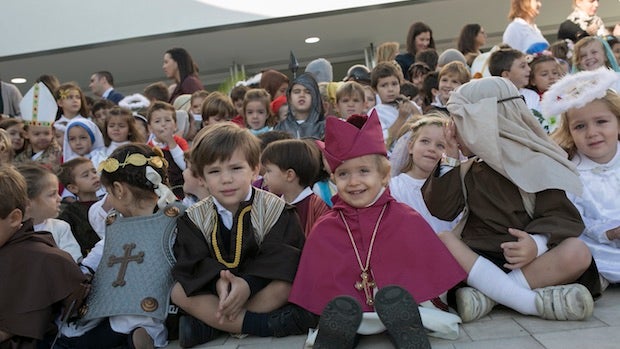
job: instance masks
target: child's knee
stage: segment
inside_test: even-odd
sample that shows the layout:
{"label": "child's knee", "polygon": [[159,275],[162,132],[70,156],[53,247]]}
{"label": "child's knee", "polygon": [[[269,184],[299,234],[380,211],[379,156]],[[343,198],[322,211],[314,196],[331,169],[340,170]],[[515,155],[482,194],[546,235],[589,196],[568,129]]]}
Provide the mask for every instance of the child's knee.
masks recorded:
{"label": "child's knee", "polygon": [[275,280],[270,283],[270,286],[274,287],[273,288],[273,290],[274,294],[286,300],[288,299],[289,294],[291,290],[292,284],[285,281]]}
{"label": "child's knee", "polygon": [[591,263],[592,257],[590,250],[584,242],[577,238],[568,238],[560,244],[564,246],[562,257],[562,264],[570,268],[571,267],[578,271],[584,271],[588,268]]}
{"label": "child's knee", "polygon": [[182,308],[186,302],[188,298],[183,288],[180,283],[176,282],[174,285],[171,292],[171,298],[172,302]]}

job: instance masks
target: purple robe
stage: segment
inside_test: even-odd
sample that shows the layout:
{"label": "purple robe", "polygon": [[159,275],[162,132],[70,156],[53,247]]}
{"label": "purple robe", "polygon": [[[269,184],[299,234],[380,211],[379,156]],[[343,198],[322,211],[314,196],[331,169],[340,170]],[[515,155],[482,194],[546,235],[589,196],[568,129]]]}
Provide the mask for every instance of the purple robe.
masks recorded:
{"label": "purple robe", "polygon": [[386,209],[378,228],[370,261],[370,268],[373,278],[379,289],[388,285],[399,285],[409,291],[418,303],[435,298],[466,278],[466,274],[423,218],[409,206],[396,202],[387,189],[371,207],[356,209],[343,202],[337,194],[334,198],[334,208],[319,219],[309,235],[303,250],[298,270],[288,300],[316,314],[320,314],[328,302],[335,297],[342,295],[351,295],[359,301],[364,312],[375,311],[367,304],[363,289],[359,291],[353,286],[360,280],[361,271],[354,250],[339,212],[343,212],[356,243],[363,264],[365,263],[369,245],[375,225],[385,204]]}

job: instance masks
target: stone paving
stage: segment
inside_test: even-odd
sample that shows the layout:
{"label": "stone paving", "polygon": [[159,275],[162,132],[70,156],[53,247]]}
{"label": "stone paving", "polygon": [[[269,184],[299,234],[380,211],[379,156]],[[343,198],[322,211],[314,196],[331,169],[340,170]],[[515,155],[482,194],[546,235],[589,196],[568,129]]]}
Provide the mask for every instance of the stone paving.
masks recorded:
{"label": "stone paving", "polygon": [[[477,321],[462,325],[459,338],[454,341],[431,338],[432,349],[479,349],[483,348],[518,349],[531,349],[620,348],[620,286],[611,286],[595,304],[594,315],[586,321],[550,321],[528,316],[524,316],[505,308],[498,307],[486,317]],[[238,339],[225,335],[213,341],[194,348],[227,349],[274,349],[303,348],[306,336],[294,336],[282,338],[268,338],[250,337]],[[357,349],[375,349],[394,348],[385,334],[362,337]],[[175,349],[180,348],[177,342],[171,342],[167,348]]]}

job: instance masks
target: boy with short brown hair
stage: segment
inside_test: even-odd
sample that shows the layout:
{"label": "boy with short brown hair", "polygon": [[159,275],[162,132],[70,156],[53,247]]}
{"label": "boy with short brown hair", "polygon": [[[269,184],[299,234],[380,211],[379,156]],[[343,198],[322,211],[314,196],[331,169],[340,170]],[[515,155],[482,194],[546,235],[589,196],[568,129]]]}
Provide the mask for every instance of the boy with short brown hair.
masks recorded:
{"label": "boy with short brown hair", "polygon": [[11,167],[3,166],[0,170],[0,194],[3,198],[0,202],[0,279],[6,281],[0,289],[0,347],[37,348],[41,341],[54,335],[54,320],[58,314],[59,305],[63,304],[66,310],[71,304],[71,296],[81,288],[81,284],[86,278],[70,255],[58,248],[50,234],[38,232],[34,233],[32,220],[22,221],[28,200],[26,192],[26,183],[22,175]]}
{"label": "boy with short brown hair", "polygon": [[178,232],[174,250],[177,261],[172,273],[177,282],[172,291],[172,300],[193,317],[183,316],[180,321],[179,338],[181,347],[191,347],[211,340],[219,334],[219,330],[234,333],[246,333],[261,336],[279,336],[304,333],[284,328],[287,322],[278,320],[278,313],[287,302],[288,295],[297,267],[304,239],[298,217],[291,206],[273,194],[252,187],[252,183],[259,171],[260,141],[247,130],[228,122],[213,125],[199,133],[194,141],[190,157],[192,166],[204,182],[210,195],[188,209],[177,222]]}

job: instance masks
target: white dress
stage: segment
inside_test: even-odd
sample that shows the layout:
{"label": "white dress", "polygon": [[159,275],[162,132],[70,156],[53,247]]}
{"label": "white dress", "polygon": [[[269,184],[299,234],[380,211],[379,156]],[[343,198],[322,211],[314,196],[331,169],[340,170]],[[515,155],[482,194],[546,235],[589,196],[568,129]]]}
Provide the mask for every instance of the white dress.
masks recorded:
{"label": "white dress", "polygon": [[[540,47],[545,46],[543,49],[549,46],[548,42],[535,24],[530,24],[521,18],[515,18],[506,28],[503,34],[503,43],[507,44],[512,48],[527,53],[536,53],[542,51]],[[527,51],[535,48],[539,48],[533,52],[529,52]]]}
{"label": "white dress", "polygon": [[[581,214],[586,227],[580,238],[588,245],[597,265],[600,274],[612,283],[620,283],[620,239],[610,241],[607,237],[606,231],[620,226],[620,203],[619,199],[620,193],[620,151],[617,150],[613,159],[608,164],[599,164],[580,154],[576,155],[573,161],[577,166],[584,189],[581,197],[569,196]],[[618,147],[620,148],[620,141]]]}
{"label": "white dress", "polygon": [[416,179],[405,173],[402,173],[397,176],[391,178],[389,184],[391,195],[398,201],[406,204],[416,210],[426,221],[436,233],[453,230],[459,220],[460,216],[451,222],[438,219],[431,214],[426,206],[422,196],[421,188],[426,180],[420,179]]}

